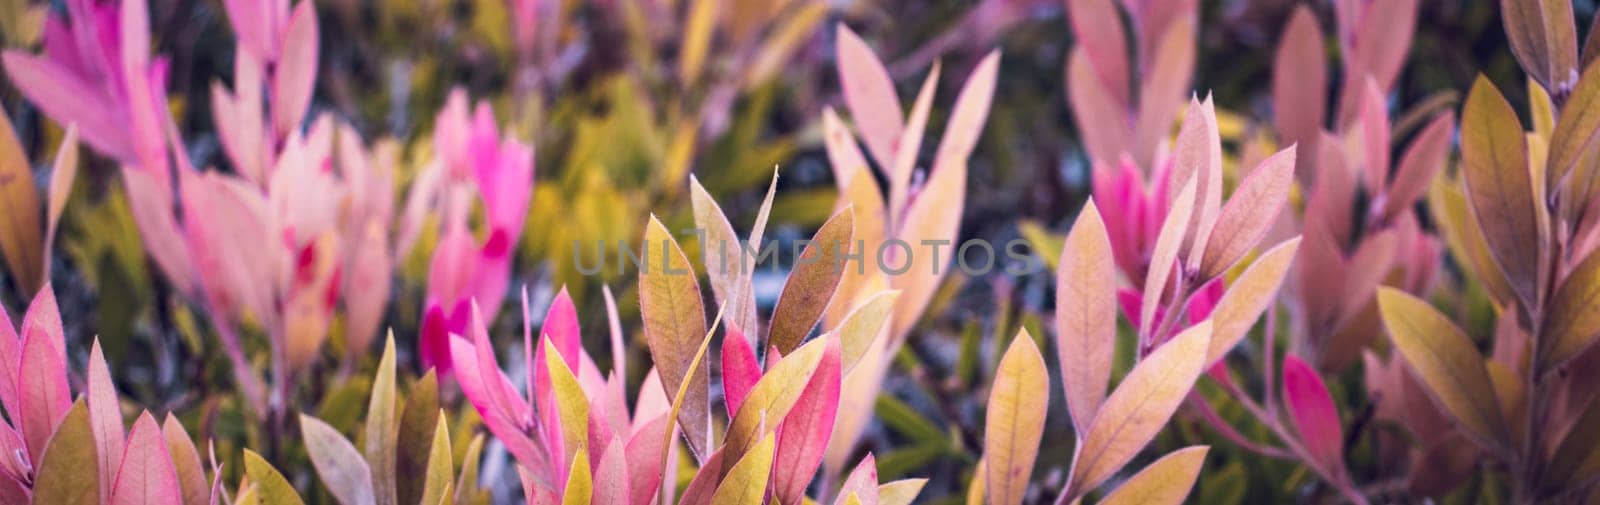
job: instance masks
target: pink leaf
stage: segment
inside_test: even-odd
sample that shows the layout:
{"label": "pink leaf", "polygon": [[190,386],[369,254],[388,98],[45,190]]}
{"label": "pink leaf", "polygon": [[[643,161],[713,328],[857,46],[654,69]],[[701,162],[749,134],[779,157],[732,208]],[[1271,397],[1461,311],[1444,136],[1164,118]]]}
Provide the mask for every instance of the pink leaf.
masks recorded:
{"label": "pink leaf", "polygon": [[852,117],[869,151],[882,167],[893,163],[904,120],[894,85],[887,71],[868,45],[856,34],[842,23],[837,26],[836,44],[840,83]]}
{"label": "pink leaf", "polygon": [[120,161],[130,161],[136,158],[124,130],[116,126],[119,122],[113,120],[115,106],[104,99],[104,94],[93,91],[92,85],[77,78],[70,70],[53,61],[17,51],[6,51],[3,56],[4,65],[11,81],[30,101],[60,124],[77,124],[84,141],[103,153]]}
{"label": "pink leaf", "polygon": [[619,439],[614,439],[605,446],[604,451],[594,464],[593,475],[592,503],[604,504],[627,505],[631,500],[631,484],[626,459],[627,446]]}
{"label": "pink leaf", "polygon": [[1292,185],[1297,146],[1291,146],[1264,161],[1242,181],[1222,210],[1206,244],[1201,264],[1200,279],[1209,279],[1224,273],[1256,246],[1276,220],[1280,211],[1288,197]]}
{"label": "pink leaf", "polygon": [[1337,409],[1322,379],[1313,368],[1294,354],[1286,354],[1283,366],[1283,392],[1285,403],[1289,406],[1290,416],[1308,452],[1326,471],[1343,471],[1342,457],[1343,437]]}
{"label": "pink leaf", "polygon": [[1063,246],[1057,274],[1058,293],[1056,299],[1057,348],[1068,409],[1075,429],[1080,433],[1087,428],[1105,395],[1110,376],[1116,339],[1117,304],[1116,295],[1116,270],[1107,230],[1095,202],[1092,198],[1080,213]]}
{"label": "pink leaf", "polygon": [[835,505],[843,505],[847,496],[854,494],[858,497],[861,505],[878,505],[878,472],[874,456],[869,452],[847,477],[841,487]]}
{"label": "pink leaf", "polygon": [[1080,48],[1111,98],[1125,109],[1130,102],[1128,50],[1122,20],[1112,0],[1069,0],[1066,4],[1072,29]]}
{"label": "pink leaf", "polygon": [[[1276,125],[1283,142],[1302,145],[1308,153],[1317,153],[1314,144],[1319,138],[1326,117],[1327,85],[1327,66],[1321,33],[1311,8],[1303,5],[1295,9],[1281,37],[1274,61],[1272,87],[1273,107]],[[1310,167],[1316,156],[1306,156],[1296,161],[1298,167]],[[1311,182],[1311,171],[1303,168],[1298,170],[1301,182]]]}
{"label": "pink leaf", "polygon": [[102,476],[102,499],[110,497],[112,489],[111,477],[117,474],[118,463],[123,456],[124,442],[123,421],[117,396],[100,344],[97,338],[92,346],[87,373],[88,402],[87,407],[100,464],[99,469]]}
{"label": "pink leaf", "polygon": [[842,352],[839,340],[831,337],[822,359],[789,415],[785,417],[778,432],[777,451],[773,465],[772,486],[779,503],[801,503],[806,488],[813,479],[822,460],[833,430],[839,405],[842,376]]}
{"label": "pink leaf", "polygon": [[496,369],[487,377],[476,371],[480,370],[478,352],[470,341],[460,337],[449,337],[450,355],[458,372],[457,379],[463,393],[476,409],[490,432],[506,446],[508,451],[521,463],[543,460],[544,455],[538,451],[523,429],[522,413],[510,412],[500,407],[492,398],[490,382],[498,382],[499,388],[510,389],[512,385],[507,377]]}
{"label": "pink leaf", "polygon": [[[65,417],[72,404],[68,383],[59,316],[56,312],[53,293],[47,288],[34,301],[24,322],[24,337],[18,377],[20,420],[14,421],[19,424],[32,461],[41,461],[42,453],[57,424]],[[53,324],[44,322],[53,320]]]}
{"label": "pink leaf", "polygon": [[1437,173],[1445,164],[1451,138],[1455,128],[1455,118],[1453,113],[1447,112],[1438,116],[1414,138],[1401,158],[1394,178],[1384,197],[1384,216],[1390,218],[1411,207],[1425,192]]}
{"label": "pink leaf", "polygon": [[297,128],[305,115],[310,104],[317,70],[319,38],[315,10],[310,0],[303,0],[295,8],[285,35],[282,55],[276,66],[272,91],[273,102],[272,117],[274,128],[281,135]]}
{"label": "pink leaf", "polygon": [[1375,190],[1386,186],[1390,160],[1389,146],[1390,128],[1383,94],[1373,79],[1369,78],[1365,81],[1365,86],[1360,105],[1361,132],[1364,154],[1365,176],[1368,187]]}
{"label": "pink leaf", "polygon": [[649,505],[659,493],[662,476],[661,458],[662,444],[666,439],[666,430],[672,427],[665,411],[640,426],[629,439],[626,450],[627,454],[628,474],[631,479],[630,503],[634,505]]}
{"label": "pink leaf", "polygon": [[762,376],[761,366],[747,338],[739,329],[729,323],[724,337],[722,349],[722,369],[725,400],[730,418],[737,412],[744,399]]}
{"label": "pink leaf", "polygon": [[123,454],[111,496],[111,505],[163,503],[182,503],[182,494],[177,475],[160,427],[148,412],[144,412],[135,423],[129,437],[127,447]]}

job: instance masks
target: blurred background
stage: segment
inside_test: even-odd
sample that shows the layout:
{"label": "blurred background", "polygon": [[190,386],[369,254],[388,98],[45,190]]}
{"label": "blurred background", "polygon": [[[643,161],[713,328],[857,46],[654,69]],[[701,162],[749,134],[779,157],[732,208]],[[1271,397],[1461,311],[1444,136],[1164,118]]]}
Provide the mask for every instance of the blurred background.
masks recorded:
{"label": "blurred background", "polygon": [[[492,104],[508,131],[536,148],[536,186],[511,285],[527,285],[538,307],[563,285],[572,292],[585,328],[605,327],[601,285],[614,289],[629,333],[637,337],[638,305],[632,272],[617,271],[612,261],[601,275],[581,276],[574,265],[574,244],[636,239],[652,212],[677,229],[692,225],[686,178],[692,172],[722,205],[737,229],[749,229],[774,166],[780,174],[770,236],[783,243],[806,238],[834,210],[837,191],[822,143],[822,109],[844,109],[834,55],[838,24],[858,32],[885,62],[902,98],[912,97],[932,63],[942,63],[929,132],[940,132],[957,89],[980,58],[996,47],[1003,52],[993,108],[971,161],[961,236],[1001,244],[1020,237],[1041,245],[1066,228],[1089,194],[1090,168],[1065,94],[1064,60],[1075,42],[1061,1],[640,0],[564,1],[514,0],[328,0],[315,3],[322,37],[312,113],[331,112],[394,155],[398,195],[430,155],[433,116],[456,86]],[[72,193],[50,277],[60,300],[76,370],[92,335],[100,335],[126,395],[155,410],[180,412],[224,444],[254,435],[227,432],[240,414],[223,390],[231,377],[203,318],[179,301],[145,258],[112,162],[87,155]],[[952,272],[891,374],[861,449],[876,452],[884,481],[903,476],[931,477],[924,499],[959,501],[982,439],[982,384],[1007,339],[1021,325],[1042,336],[1040,316],[1052,307],[1052,272],[1037,258],[1033,275],[1008,275],[1002,268],[976,278]],[[1280,34],[1294,7],[1309,5],[1325,33],[1335,33],[1334,2],[1274,0],[1200,1],[1193,90],[1215,95],[1229,165],[1247,142],[1270,134],[1272,62]],[[1505,40],[1496,1],[1424,0],[1389,108],[1400,111],[1453,109],[1479,71],[1501,86],[1519,111],[1527,86]],[[151,0],[152,50],[170,57],[169,102],[195,164],[230,171],[213,123],[211,86],[233,74],[234,38],[220,0]],[[1206,504],[1294,498],[1296,470],[1225,457],[1213,460],[1194,496]],[[425,232],[411,255],[401,258],[387,309],[404,365],[416,372],[415,347],[433,236]],[[46,160],[64,132],[23,99],[8,77],[0,77],[0,101],[31,159]],[[46,13],[63,2],[0,0],[0,39],[7,48],[36,49]],[[364,398],[363,384],[300,388],[336,426],[339,398]],[[1063,467],[1072,444],[1047,437],[1040,467]],[[14,315],[28,297],[8,278],[0,298]],[[502,310],[494,335],[521,331],[520,310]],[[758,282],[758,301],[769,310],[782,282]],[[1590,26],[1596,2],[1575,0],[1579,27]],[[306,380],[340,383],[329,364]],[[1397,132],[1415,127],[1425,116],[1394,118]],[[588,331],[586,345],[604,348],[603,333]],[[1064,416],[1051,415],[1049,430],[1066,430]],[[716,4],[717,16],[695,9],[699,4]],[[329,356],[342,354],[337,330]],[[931,158],[936,144],[927,141],[922,159]],[[629,352],[646,357],[637,338]],[[782,267],[759,276],[782,279]]]}

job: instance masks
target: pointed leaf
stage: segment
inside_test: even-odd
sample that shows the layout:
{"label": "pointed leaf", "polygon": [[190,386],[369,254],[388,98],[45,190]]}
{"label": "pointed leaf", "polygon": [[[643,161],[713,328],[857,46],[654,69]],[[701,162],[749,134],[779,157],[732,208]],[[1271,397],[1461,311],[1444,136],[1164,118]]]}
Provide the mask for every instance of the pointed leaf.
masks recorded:
{"label": "pointed leaf", "polygon": [[1390,218],[1411,207],[1426,191],[1436,175],[1445,163],[1455,126],[1454,113],[1445,112],[1434,119],[1414,138],[1401,159],[1394,178],[1385,196],[1383,215]]}
{"label": "pointed leaf", "polygon": [[1493,443],[1504,440],[1508,433],[1489,378],[1476,348],[1461,330],[1424,301],[1397,289],[1382,286],[1378,292],[1378,305],[1394,345],[1407,360],[1442,407],[1478,440]]}
{"label": "pointed leaf", "polygon": [[172,458],[183,496],[182,505],[205,505],[211,502],[211,490],[198,452],[192,440],[178,419],[174,416],[169,414],[162,426],[163,435]]}
{"label": "pointed leaf", "polygon": [[[1294,10],[1285,28],[1276,53],[1272,73],[1272,96],[1275,123],[1283,143],[1304,146],[1312,153],[1317,151],[1311,148],[1318,139],[1325,122],[1328,95],[1327,60],[1325,55],[1323,37],[1312,9],[1304,4]],[[1296,161],[1298,166],[1307,167],[1314,155]],[[1301,181],[1310,181],[1311,171],[1303,170]]]}
{"label": "pointed leaf", "polygon": [[841,22],[836,29],[837,56],[840,84],[852,117],[869,151],[879,164],[886,166],[894,161],[895,145],[903,128],[903,115],[893,83],[887,71],[869,46],[856,34]]}
{"label": "pointed leaf", "polygon": [[312,2],[301,1],[295,8],[288,22],[281,55],[275,67],[272,93],[273,101],[273,124],[277,132],[283,134],[297,128],[306,114],[311,101],[314,84],[317,74],[319,37],[316,13]]}
{"label": "pointed leaf", "polygon": [[853,210],[847,208],[826,221],[798,257],[775,307],[769,326],[768,345],[776,347],[781,354],[789,354],[801,344],[816,324],[835,293],[844,268],[841,257],[850,253],[854,247]]}
{"label": "pointed leaf", "polygon": [[[768,435],[740,458],[732,467],[717,488],[711,499],[711,505],[738,505],[760,503],[767,487],[768,479],[772,471],[775,443],[773,436]],[[712,468],[702,471],[714,471]]]}
{"label": "pointed leaf", "polygon": [[1322,468],[1332,471],[1343,470],[1343,435],[1338,411],[1322,379],[1315,369],[1293,354],[1286,354],[1283,364],[1283,388],[1284,404],[1288,406],[1290,416],[1306,450]]}
{"label": "pointed leaf", "polygon": [[1156,331],[1153,327],[1155,313],[1168,286],[1168,282],[1175,268],[1182,268],[1176,263],[1195,207],[1196,185],[1194,181],[1189,181],[1177,195],[1162,225],[1153,248],[1142,296],[1138,324],[1141,334],[1146,334]]}
{"label": "pointed leaf", "polygon": [[[115,388],[98,339],[92,344],[87,373],[87,407],[93,429],[97,452],[100,457],[98,468],[101,476],[114,476],[124,455],[125,434],[123,428],[123,421]],[[102,481],[102,499],[110,499],[113,482],[109,478]]]}
{"label": "pointed leaf", "polygon": [[587,505],[591,503],[594,485],[587,451],[581,448],[573,456],[567,479],[562,492],[562,505]]}
{"label": "pointed leaf", "polygon": [[919,494],[929,479],[915,478],[917,479],[904,479],[891,482],[880,485],[878,490],[879,496],[879,505],[910,505]]}
{"label": "pointed leaf", "polygon": [[831,346],[837,351],[837,344],[828,339],[816,339],[803,345],[793,353],[780,359],[762,378],[750,392],[729,425],[723,450],[724,458],[724,473],[750,449],[758,440],[775,431],[797,403],[808,382],[819,366],[825,354]]}
{"label": "pointed leaf", "polygon": [[805,490],[812,481],[822,461],[835,425],[840,399],[842,376],[841,350],[838,342],[830,339],[820,362],[810,378],[790,414],[783,419],[776,438],[777,449],[773,466],[772,488],[779,503],[800,503],[804,497]]}
{"label": "pointed leaf", "polygon": [[1571,74],[1576,73],[1577,55],[1577,39],[1571,2],[1559,0],[1501,0],[1500,5],[1505,31],[1513,53],[1523,68],[1546,88],[1552,90],[1565,89]]}
{"label": "pointed leaf", "polygon": [[[425,375],[411,384],[399,421],[395,464],[398,503],[417,503],[422,500],[424,481],[410,478],[402,479],[397,476],[412,476],[425,474],[430,466],[430,456],[433,444],[432,437],[440,418],[438,414],[439,407],[437,396],[438,381],[434,370],[430,369]],[[473,371],[461,370],[460,375],[473,375]]]}
{"label": "pointed leaf", "polygon": [[306,449],[323,483],[339,502],[346,505],[369,505],[375,503],[372,481],[372,471],[358,450],[334,428],[319,420],[302,414],[299,419]]}
{"label": "pointed leaf", "polygon": [[[391,330],[374,379],[366,419],[364,456],[368,462],[375,462],[371,470],[374,499],[380,504],[396,504],[396,471],[398,424],[396,416],[394,338]],[[462,370],[461,375],[469,374],[469,370]]]}
{"label": "pointed leaf", "polygon": [[34,503],[70,505],[94,505],[100,503],[100,480],[112,478],[84,470],[98,467],[93,431],[85,404],[80,401],[72,405],[46,446],[42,446],[42,458],[32,459],[38,461],[33,488]]}
{"label": "pointed leaf", "polygon": [[1214,331],[1207,353],[1207,364],[1216,363],[1240,341],[1266,310],[1270,308],[1296,256],[1301,239],[1296,237],[1276,246],[1262,255],[1231,284],[1212,310],[1210,317],[1214,324]]}
{"label": "pointed leaf", "polygon": [[678,413],[678,421],[683,424],[692,450],[702,459],[709,454],[708,428],[709,424],[709,364],[703,362],[691,373],[690,367],[695,355],[695,349],[707,332],[700,288],[686,256],[662,223],[653,216],[645,232],[646,263],[639,274],[639,294],[645,334],[651,356],[661,374],[662,383],[667,391],[678,391],[687,383],[685,409]]}
{"label": "pointed leaf", "polygon": [[244,461],[245,471],[253,485],[255,494],[263,505],[298,505],[304,503],[292,486],[279,471],[258,454],[249,449],[244,449]]}
{"label": "pointed leaf", "polygon": [[749,287],[751,272],[755,266],[742,247],[744,243],[738,237],[723,211],[695,177],[690,175],[691,199],[696,226],[703,234],[700,248],[705,269],[718,303],[730,306],[729,315],[730,326],[749,332],[756,331],[756,312],[754,290]]}
{"label": "pointed leaf", "polygon": [[1048,377],[1043,359],[1032,338],[1024,328],[1013,340],[997,368],[987,407],[984,440],[984,460],[988,463],[985,477],[989,503],[996,505],[1014,505],[1022,503],[1042,437],[1048,402]]}
{"label": "pointed leaf", "polygon": [[1539,341],[1545,348],[1540,354],[1544,362],[1539,364],[1538,370],[1548,370],[1571,359],[1590,347],[1600,336],[1600,254],[1591,253],[1568,274],[1556,291],[1547,310],[1546,326],[1542,337]]}
{"label": "pointed leaf", "polygon": [[1229,269],[1255,247],[1277,219],[1281,208],[1288,197],[1292,183],[1296,156],[1296,146],[1291,146],[1264,161],[1244,179],[1222,209],[1206,247],[1199,279],[1206,280],[1214,278]]}
{"label": "pointed leaf", "polygon": [[1107,495],[1098,504],[1103,505],[1176,505],[1183,503],[1198,477],[1209,449],[1209,446],[1193,446],[1175,451],[1152,463]]}
{"label": "pointed leaf", "polygon": [[437,418],[428,457],[420,503],[445,503],[448,496],[454,471],[453,464],[453,456],[447,419],[443,411],[439,409],[436,413]]}
{"label": "pointed leaf", "polygon": [[[4,254],[8,272],[15,276],[20,288],[26,292],[34,292],[43,282],[40,229],[41,223],[39,212],[40,205],[30,163],[16,137],[9,119],[0,114],[0,209],[5,217],[0,219],[0,253]],[[7,64],[8,70],[14,66]]]}
{"label": "pointed leaf", "polygon": [[1544,243],[1539,234],[1534,191],[1530,177],[1522,127],[1515,112],[1496,88],[1484,76],[1479,76],[1468,96],[1462,119],[1462,167],[1470,202],[1495,259],[1512,287],[1525,306],[1536,306],[1540,248]]}
{"label": "pointed leaf", "polygon": [[845,316],[837,330],[841,345],[843,370],[847,373],[852,370],[861,358],[865,356],[883,332],[891,312],[900,294],[898,290],[885,290],[873,295]]}
{"label": "pointed leaf", "polygon": [[577,379],[551,342],[545,340],[545,360],[551,376],[551,387],[554,391],[555,407],[565,450],[564,457],[569,459],[575,457],[575,453],[588,453],[591,448],[587,446],[589,429],[589,401]]}
{"label": "pointed leaf", "polygon": [[1057,348],[1066,400],[1075,431],[1083,434],[1106,395],[1116,341],[1116,267],[1109,237],[1095,202],[1092,198],[1080,213],[1063,246],[1057,273],[1056,319],[1058,336]]}
{"label": "pointed leaf", "polygon": [[1168,420],[1188,394],[1203,368],[1205,352],[1212,335],[1212,324],[1207,320],[1180,333],[1135,366],[1105,401],[1078,449],[1068,486],[1069,496],[1077,497],[1097,487],[1140,452]]}

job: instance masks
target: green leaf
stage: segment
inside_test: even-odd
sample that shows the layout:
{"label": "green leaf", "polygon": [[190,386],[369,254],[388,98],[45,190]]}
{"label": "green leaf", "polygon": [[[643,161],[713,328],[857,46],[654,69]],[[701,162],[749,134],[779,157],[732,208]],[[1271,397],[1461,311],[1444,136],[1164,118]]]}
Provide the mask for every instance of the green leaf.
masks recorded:
{"label": "green leaf", "polygon": [[262,505],[299,505],[304,503],[282,474],[257,453],[249,449],[244,449],[244,464],[246,473],[254,486],[253,490],[256,497]]}
{"label": "green leaf", "polygon": [[439,413],[437,394],[438,384],[434,370],[430,369],[424,376],[412,383],[401,414],[398,431],[395,466],[397,499],[403,504],[418,503],[422,498],[426,481],[412,478],[399,478],[399,476],[414,476],[424,474],[432,465],[430,453],[436,441],[432,441],[436,427],[444,418]]}
{"label": "green leaf", "polygon": [[33,491],[34,503],[70,505],[93,505],[100,502],[100,479],[109,478],[98,474],[95,442],[85,402],[81,399],[74,403],[49,439],[37,469]]}
{"label": "green leaf", "polygon": [[1394,345],[1411,365],[1423,383],[1443,408],[1480,442],[1489,447],[1507,438],[1508,431],[1498,405],[1495,392],[1478,350],[1461,330],[1426,302],[1394,288],[1381,287],[1378,293],[1378,302],[1382,317],[1389,330]]}
{"label": "green leaf", "polygon": [[379,505],[391,505],[396,503],[396,469],[398,424],[395,416],[396,402],[394,339],[392,329],[388,336],[373,384],[366,421],[365,442],[365,457],[371,465],[374,498]]}

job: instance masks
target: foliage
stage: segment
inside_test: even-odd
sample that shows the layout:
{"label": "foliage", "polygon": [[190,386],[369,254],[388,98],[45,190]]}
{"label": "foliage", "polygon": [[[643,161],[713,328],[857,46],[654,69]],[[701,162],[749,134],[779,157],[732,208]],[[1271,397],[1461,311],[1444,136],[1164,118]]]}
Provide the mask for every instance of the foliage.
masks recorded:
{"label": "foliage", "polygon": [[739,504],[1415,502],[1580,502],[1600,500],[1600,345],[1600,141],[1600,18],[1589,3],[1538,0],[1263,2],[1092,0],[984,2],[664,1],[0,0],[0,255],[3,259],[0,368],[0,503],[338,503]]}

